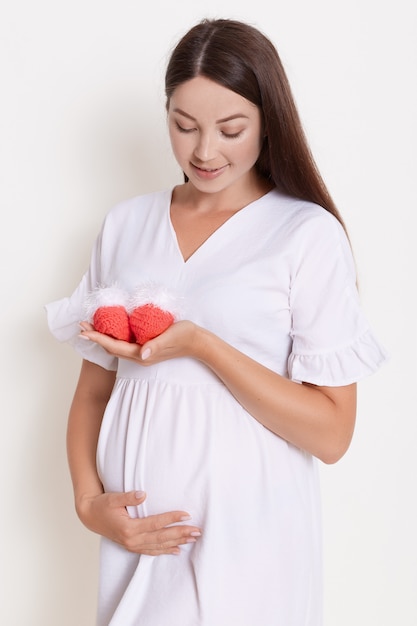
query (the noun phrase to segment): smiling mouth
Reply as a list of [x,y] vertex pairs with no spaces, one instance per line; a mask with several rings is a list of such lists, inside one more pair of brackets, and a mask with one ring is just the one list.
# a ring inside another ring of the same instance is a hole
[[192,162],[192,166],[199,171],[205,173],[215,173],[220,171],[226,168],[228,166],[226,165],[216,168],[207,168],[201,167],[193,163]]
[[220,168],[197,168],[203,171],[210,172],[216,171]]

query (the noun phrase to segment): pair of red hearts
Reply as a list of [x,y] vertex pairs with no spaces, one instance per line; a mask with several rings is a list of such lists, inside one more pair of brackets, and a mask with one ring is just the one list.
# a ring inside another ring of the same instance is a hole
[[165,331],[174,321],[174,315],[168,311],[163,310],[157,306],[150,303],[135,308],[132,312],[128,313],[124,306],[119,305],[111,306],[102,306],[97,309],[93,316],[93,324],[95,329],[99,332],[110,336],[116,339],[122,340],[142,345]]

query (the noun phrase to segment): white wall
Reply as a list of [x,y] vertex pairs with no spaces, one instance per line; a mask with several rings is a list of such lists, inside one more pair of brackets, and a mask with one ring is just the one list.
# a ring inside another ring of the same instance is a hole
[[412,217],[416,209],[415,183],[416,101],[415,85],[416,43],[412,0],[399,0],[393,5],[372,0],[352,0],[345,4],[330,0],[260,0],[245,4],[240,0],[212,0],[206,13],[193,1],[74,0],[70,2],[15,0],[0,8],[1,121],[0,158],[2,301],[2,434],[0,438],[1,521],[0,538],[0,623],[11,626],[90,626],[94,623],[98,542],[75,518],[65,455],[65,421],[80,362],[70,348],[56,343],[49,334],[42,305],[70,293],[87,263],[91,245],[106,211],[118,200],[174,184],[181,176],[170,155],[165,129],[162,83],[165,64],[171,46],[186,29],[202,17],[233,17],[250,21],[273,39],[285,64],[318,163],[350,230],[357,260],[364,307],[378,335],[391,354],[391,361],[377,374],[361,384],[357,431],[350,451],[336,466],[322,466],[326,580],[326,626],[415,625],[417,621],[417,572],[416,513],[412,505],[416,495],[416,321],[414,301],[416,261]]

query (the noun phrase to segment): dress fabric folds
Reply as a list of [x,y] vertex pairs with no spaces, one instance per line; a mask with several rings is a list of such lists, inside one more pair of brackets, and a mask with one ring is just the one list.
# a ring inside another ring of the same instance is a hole
[[71,296],[46,305],[49,327],[58,340],[70,342],[83,358],[118,372],[116,382],[103,419],[97,451],[97,468],[106,491],[145,490],[148,497],[142,506],[128,510],[135,517],[175,510],[187,510],[204,533],[197,543],[183,546],[180,555],[154,557],[131,554],[105,538],[101,542],[98,624],[102,626],[321,626],[322,613],[320,494],[316,459],[267,430],[240,405],[210,369],[193,359],[181,358],[146,367],[129,361],[114,359],[98,346],[77,338],[87,296],[95,287],[117,285],[131,292],[147,282],[167,286],[180,299],[183,318],[192,320],[279,374],[297,381],[329,386],[348,385],[374,372],[385,359],[385,351],[378,343],[361,308],[355,284],[355,269],[346,235],[336,219],[319,206],[288,197],[274,190],[232,215],[185,263],[170,218],[171,189],[134,198],[117,205],[107,216],[93,249],[90,267]]

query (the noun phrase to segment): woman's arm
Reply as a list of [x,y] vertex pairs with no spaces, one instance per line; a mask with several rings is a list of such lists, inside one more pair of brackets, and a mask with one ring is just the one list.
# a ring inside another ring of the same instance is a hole
[[74,489],[75,503],[78,512],[84,500],[104,492],[96,470],[96,448],[103,415],[115,381],[115,372],[106,370],[84,359],[82,363],[80,375],[71,406],[69,414],[67,430],[67,452],[70,471]]
[[120,544],[128,550],[139,553],[153,555],[178,553],[180,544],[193,542],[200,531],[197,527],[183,525],[167,526],[191,519],[185,511],[177,511],[136,519],[130,518],[126,506],[139,506],[147,497],[143,492],[105,493],[96,469],[96,453],[98,437],[102,419],[115,379],[115,374],[87,361],[83,361],[79,379],[69,414],[67,434],[67,445],[68,459],[74,492],[76,510],[82,522],[91,530]]
[[289,442],[309,452],[326,463],[333,463],[339,460],[347,450],[353,435],[356,413],[356,384],[339,387],[321,387],[310,384],[299,384],[279,375],[250,358],[207,331],[199,330],[197,339],[199,359],[213,370],[247,411],[267,428]]
[[356,384],[340,387],[320,387],[309,384],[301,384],[288,380],[245,355],[208,331],[188,321],[182,321],[173,325],[160,336],[141,346],[117,341],[93,331],[93,327],[83,323],[83,336],[102,345],[109,353],[138,361],[147,366],[164,360],[185,356],[191,356],[206,364],[224,383],[239,402],[250,414],[267,428],[284,439],[316,456],[326,463],[333,463],[340,459],[348,448],[353,434],[356,412]]

